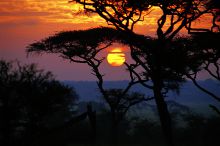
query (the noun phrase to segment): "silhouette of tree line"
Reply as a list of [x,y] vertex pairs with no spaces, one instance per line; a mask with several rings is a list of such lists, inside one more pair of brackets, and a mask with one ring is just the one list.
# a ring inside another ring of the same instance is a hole
[[[112,128],[111,123],[112,119],[111,112],[102,112],[98,115],[92,108],[92,104],[87,104],[87,112],[79,113],[72,109],[77,105],[76,101],[78,97],[75,91],[55,80],[53,76],[50,72],[46,72],[37,68],[36,64],[22,65],[18,62],[9,62],[2,60],[0,62],[1,83],[0,93],[0,113],[1,117],[0,124],[1,128],[0,139],[1,145],[9,145],[22,146],[37,145],[41,146],[52,145],[114,145],[111,142],[113,134],[110,132]],[[174,102],[168,102],[169,111],[171,111],[172,118],[175,130],[174,142],[177,144],[188,145],[218,145],[218,137],[220,129],[219,124],[219,117],[212,117],[208,119],[193,113],[186,107]],[[162,135],[160,131],[160,127],[157,121],[150,119],[140,120],[139,117],[130,119],[124,117],[117,126],[118,144],[133,145],[143,145],[145,144],[162,145]],[[111,89],[106,92],[114,98],[121,97],[121,89]],[[175,116],[180,116],[186,124],[182,127],[175,126],[179,119],[180,118]],[[137,97],[135,93],[125,95],[133,98]]]

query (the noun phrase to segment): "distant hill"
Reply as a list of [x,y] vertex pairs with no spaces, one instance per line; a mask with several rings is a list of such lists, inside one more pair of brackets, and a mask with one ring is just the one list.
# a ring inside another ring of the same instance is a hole
[[[180,88],[180,93],[179,95],[173,92],[169,92],[167,97],[166,100],[171,101],[171,100],[181,104],[186,105],[197,110],[210,110],[208,106],[209,104],[213,104],[219,106],[220,106],[220,103],[218,103],[212,98],[195,87],[191,81],[187,81],[187,82],[183,84]],[[63,83],[71,87],[74,87],[77,93],[78,93],[80,97],[79,101],[82,102],[87,102],[91,101],[100,102],[104,102],[102,98],[96,83],[95,81],[63,81]],[[199,85],[200,84],[211,91],[220,96],[220,84],[214,80],[210,79],[206,79],[208,80],[199,81]],[[123,88],[127,86],[128,81],[106,81],[104,85],[106,89],[107,88]],[[137,85],[132,88],[132,91],[143,93],[147,95],[152,95],[152,91],[148,89],[147,89],[140,85]],[[153,100],[152,102],[149,102],[149,104],[154,104]]]
[[[180,93],[178,96],[176,93],[172,92],[169,93],[168,96],[167,100],[175,100],[184,103],[192,103],[197,102],[195,103],[212,102],[216,102],[206,94],[202,92],[194,86],[192,82],[189,81],[185,83],[180,87]],[[99,92],[99,90],[95,81],[63,81],[63,83],[71,87],[74,87],[80,97],[80,101],[101,101],[101,95]],[[215,81],[210,79],[202,81],[199,81],[199,85],[200,84],[211,91],[220,96],[220,84],[219,84]],[[106,81],[104,85],[107,88],[123,88],[127,86],[128,81]],[[132,88],[132,91],[136,91],[148,95],[152,95],[152,91],[148,89],[147,89],[140,85],[137,85]]]

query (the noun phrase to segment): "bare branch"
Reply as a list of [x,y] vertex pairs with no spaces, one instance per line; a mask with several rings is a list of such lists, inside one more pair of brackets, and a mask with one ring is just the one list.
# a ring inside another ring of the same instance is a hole
[[190,75],[186,74],[186,75],[190,80],[191,78],[191,80],[197,88],[201,89],[200,90],[214,98],[216,100],[220,102],[220,97],[219,97],[213,93],[206,89],[200,85],[198,83],[196,80],[196,76],[192,77]]

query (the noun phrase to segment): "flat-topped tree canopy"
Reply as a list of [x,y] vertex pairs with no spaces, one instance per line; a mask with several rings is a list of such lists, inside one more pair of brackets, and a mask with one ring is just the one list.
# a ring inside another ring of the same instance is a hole
[[99,50],[96,50],[100,44],[105,43],[110,43],[112,39],[116,32],[114,29],[108,28],[93,28],[95,29],[90,29],[86,31],[81,30],[71,31],[60,32],[54,35],[37,42],[29,45],[27,51],[27,52],[44,53],[56,53],[65,55],[68,57],[77,57],[75,56],[89,57]]
[[137,48],[141,48],[142,45],[147,43],[149,47],[152,40],[151,38],[141,35],[133,34],[132,38],[127,35],[127,32],[123,31],[119,31],[113,28],[103,27],[97,27],[99,28],[94,28],[86,30],[85,30],[63,31],[36,42],[31,44],[27,47],[27,52],[30,53],[32,52],[41,54],[42,53],[55,53],[61,55],[66,58],[79,57],[88,58],[86,59],[93,58],[94,58],[97,53],[111,45],[114,42],[122,43],[123,44],[137,46]]

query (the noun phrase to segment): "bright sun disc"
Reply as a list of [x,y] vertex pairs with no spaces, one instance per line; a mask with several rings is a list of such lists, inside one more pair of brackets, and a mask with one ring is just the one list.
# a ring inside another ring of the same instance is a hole
[[123,65],[123,64],[125,61],[125,55],[120,48],[116,48],[114,49],[110,52],[108,53],[107,58],[108,63],[113,66],[119,66]]

